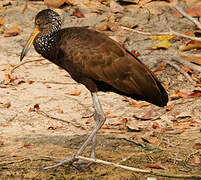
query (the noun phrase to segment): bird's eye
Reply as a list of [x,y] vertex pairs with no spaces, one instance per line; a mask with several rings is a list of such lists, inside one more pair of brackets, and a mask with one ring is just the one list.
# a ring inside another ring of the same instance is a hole
[[36,21],[37,26],[38,25],[40,24],[40,20],[38,18]]

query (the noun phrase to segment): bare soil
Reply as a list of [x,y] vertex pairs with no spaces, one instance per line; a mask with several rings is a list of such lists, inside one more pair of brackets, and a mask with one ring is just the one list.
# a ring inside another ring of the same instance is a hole
[[[93,108],[90,94],[84,86],[73,81],[68,73],[46,60],[30,62],[16,68],[11,75],[14,81],[7,84],[4,83],[5,75],[9,73],[11,69],[20,63],[19,58],[21,51],[34,27],[34,18],[38,11],[46,8],[42,1],[29,1],[27,9],[23,12],[25,1],[17,0],[1,0],[0,5],[0,15],[3,19],[4,25],[0,26],[0,78],[1,82],[0,88],[0,179],[129,179],[146,179],[153,176],[147,175],[99,164],[93,164],[89,167],[78,168],[67,165],[44,171],[42,167],[54,164],[54,160],[64,159],[73,155],[93,128],[93,120],[90,116],[93,112]],[[117,94],[99,92],[99,97],[107,117],[105,127],[98,132],[96,154],[97,158],[138,168],[149,169],[146,165],[160,162],[166,169],[156,169],[155,172],[192,175],[201,175],[201,167],[199,162],[195,164],[195,158],[201,159],[201,150],[192,148],[197,143],[201,143],[200,125],[201,121],[201,98],[192,98],[171,100],[168,105],[174,104],[174,108],[168,112],[166,108],[162,108],[151,105],[138,108],[133,106],[130,100]],[[125,10],[124,14],[118,13],[114,14],[107,5],[88,6],[79,6],[86,18],[78,18],[71,15],[75,7],[69,6],[59,10],[63,20],[63,27],[76,26],[88,26],[95,28],[103,26],[107,23],[108,17],[120,24],[138,25],[144,31],[152,33],[168,31],[169,27],[181,33],[191,29],[194,24],[184,18],[177,19],[172,14],[171,8],[166,1],[153,1],[142,7],[135,5],[124,5]],[[153,45],[153,41],[146,35],[128,32],[123,33],[116,31],[106,31],[110,37],[127,38],[123,45],[130,50],[135,49],[141,54],[140,59],[152,69],[158,66],[158,60],[168,60],[177,55],[178,47],[183,42],[179,41],[174,42],[168,50],[146,50]],[[163,84],[169,83],[168,91],[169,95],[174,90],[191,91],[195,89],[185,77],[168,64],[158,77]],[[5,28],[8,28],[17,23],[22,34],[11,37],[4,37],[3,32]],[[26,57],[26,61],[42,59],[33,48]],[[150,110],[154,110],[151,120],[142,121],[133,116],[140,117]],[[181,7],[191,7],[199,1],[184,1],[178,1]],[[127,118],[131,127],[136,126],[131,132],[122,124],[122,118]],[[142,143],[144,147],[135,144],[124,140],[132,138]],[[192,126],[182,128],[184,124],[192,121]],[[37,103],[40,111],[31,111]],[[153,129],[153,123],[158,123],[160,127]],[[76,96],[70,95],[74,92],[82,93]],[[175,113],[185,114],[175,118]],[[83,154],[89,156],[89,148]],[[169,179],[162,177],[157,177],[157,179]],[[10,1],[11,5],[3,6]]]

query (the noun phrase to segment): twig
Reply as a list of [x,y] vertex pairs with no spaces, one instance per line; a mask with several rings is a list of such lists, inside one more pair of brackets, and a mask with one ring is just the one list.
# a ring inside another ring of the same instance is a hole
[[173,67],[178,71],[185,76],[188,81],[191,82],[191,83],[194,87],[196,85],[196,81],[195,83],[188,74],[182,69],[177,65],[174,63],[168,60],[166,60],[167,63]]
[[147,147],[142,143],[138,142],[134,140],[132,140],[125,138],[119,138],[122,139],[135,144],[136,145],[140,146],[144,148]]
[[34,60],[31,60],[22,62],[14,67],[15,68],[11,69],[10,73],[12,74],[14,71],[15,70],[19,67],[23,65],[31,62],[36,62],[43,61],[46,59],[38,59]]
[[25,158],[17,160],[10,161],[6,161],[0,162],[0,166],[3,166],[16,163],[20,163],[26,161],[33,161],[44,160],[55,161],[50,157],[42,157],[40,158],[35,159],[29,158]]
[[124,26],[119,26],[124,30],[125,30],[135,33],[146,35],[150,36],[153,35],[166,35],[171,33],[169,32],[165,32],[157,33],[159,32],[154,33],[144,32],[137,30],[129,28]]
[[18,163],[26,161],[30,160],[29,161],[32,159],[28,158],[24,158],[22,159],[11,161],[6,161],[0,162],[0,166],[8,165],[11,164]]
[[[58,84],[69,85],[73,85],[78,84],[74,82],[73,84],[73,82],[71,83],[60,82],[52,81],[44,81],[36,80],[38,81],[32,80],[35,82],[43,83],[44,84],[48,83],[53,84]],[[32,81],[31,79],[30,81]]]
[[70,124],[71,124],[76,127],[79,128],[86,130],[84,127],[79,124],[75,123],[65,120],[54,117],[53,117],[49,115],[43,111],[41,110],[34,109],[34,112],[38,112],[37,113],[52,119],[55,120]]
[[177,57],[173,57],[172,60],[176,61],[186,66],[187,66],[193,70],[201,72],[201,67],[199,67],[199,66],[194,64],[182,59],[182,58]]
[[171,6],[174,8],[179,12],[185,17],[191,21],[195,24],[196,24],[199,29],[201,30],[201,23],[199,22],[195,19],[189,15],[180,7],[176,5]]
[[106,161],[105,161],[98,159],[94,159],[81,156],[77,156],[76,158],[87,161],[101,164],[108,165],[115,167],[121,168],[132,171],[140,173],[148,174],[158,176],[171,178],[175,178],[190,179],[201,179],[201,175],[191,175],[175,174],[170,174],[154,172],[151,170],[147,170],[136,168],[131,167],[127,166],[114,163]]
[[190,36],[185,35],[174,31],[170,28],[169,27],[170,33],[168,34],[172,34],[175,35],[179,37],[183,37],[184,38],[193,40],[201,42],[201,38]]

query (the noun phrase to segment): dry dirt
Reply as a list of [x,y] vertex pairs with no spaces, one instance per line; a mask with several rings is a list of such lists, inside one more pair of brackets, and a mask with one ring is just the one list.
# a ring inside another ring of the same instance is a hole
[[[46,60],[27,63],[15,69],[11,76],[15,80],[5,85],[4,81],[5,77],[15,65],[19,64],[19,57],[22,49],[33,29],[33,20],[39,10],[46,8],[41,1],[29,1],[27,10],[23,13],[25,2],[20,0],[1,0],[0,15],[3,19],[4,25],[0,27],[0,78],[1,82],[0,88],[0,179],[146,179],[153,176],[147,175],[99,164],[93,164],[89,168],[83,167],[79,169],[68,165],[45,171],[40,168],[56,163],[52,160],[64,159],[73,155],[90,132],[93,126],[92,118],[82,118],[93,113],[92,103],[90,94],[83,85],[75,83],[66,72]],[[154,170],[157,172],[192,175],[201,175],[201,167],[199,162],[195,163],[195,158],[201,159],[201,151],[192,148],[197,143],[201,143],[200,125],[201,121],[201,98],[178,99],[170,101],[168,105],[175,104],[171,111],[151,105],[140,108],[134,107],[125,97],[112,93],[104,93],[100,92],[99,97],[104,110],[108,115],[105,128],[100,130],[97,137],[97,149],[96,154],[97,158],[138,168],[149,169],[146,165],[160,162],[165,169]],[[165,32],[170,27],[182,33],[189,29],[193,24],[185,18],[177,19],[172,15],[170,6],[165,2],[154,1],[144,6],[130,5],[125,6],[125,14],[112,13],[109,7],[104,5],[87,7],[80,6],[85,18],[78,18],[72,15],[74,7],[66,7],[59,11],[63,19],[63,27],[74,26],[82,26],[99,27],[105,25],[109,15],[111,22],[114,18],[118,23],[134,25],[138,25],[143,31],[152,32]],[[140,34],[127,32],[123,34],[117,31],[113,32],[109,31],[108,35],[118,37],[126,37],[125,47],[130,50],[135,49],[141,54],[140,59],[153,70],[157,65],[158,59],[165,60],[177,56],[178,46],[182,43],[179,41],[172,43],[172,47],[167,50],[145,50],[153,45],[153,41],[147,36]],[[168,64],[158,77],[163,84],[169,83],[168,94],[174,90],[191,91],[195,89],[181,74]],[[6,29],[17,23],[22,34],[12,37],[4,37],[2,32]],[[153,110],[152,119],[145,121],[137,120],[133,115],[140,117],[150,110]],[[32,49],[24,61],[37,60],[42,58]],[[198,1],[186,1],[179,1],[182,7],[190,7]],[[120,120],[127,118],[131,127],[135,130],[130,132]],[[143,143],[144,147],[129,142],[124,139],[132,138]],[[36,103],[40,107],[39,112],[31,111]],[[192,126],[185,128],[181,128],[184,123],[192,122]],[[70,92],[82,92],[77,96],[71,96]],[[157,122],[160,126],[153,130],[152,125]],[[173,115],[177,112],[184,115],[177,118]],[[83,155],[88,156],[88,148]],[[3,7],[8,1],[12,4]],[[169,179],[162,177],[157,177],[157,179]],[[141,136],[145,138],[143,142]],[[102,13],[94,13],[97,11]]]

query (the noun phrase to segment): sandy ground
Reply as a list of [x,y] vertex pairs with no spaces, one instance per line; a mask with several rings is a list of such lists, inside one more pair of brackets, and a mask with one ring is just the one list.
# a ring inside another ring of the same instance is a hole
[[[0,78],[1,82],[0,88],[0,179],[145,179],[150,176],[94,163],[90,168],[77,169],[67,166],[44,171],[40,168],[49,165],[54,164],[53,159],[64,159],[71,156],[78,149],[93,127],[93,120],[90,116],[93,112],[90,94],[84,86],[73,81],[66,72],[46,60],[30,62],[16,68],[11,75],[14,81],[7,84],[4,83],[5,77],[14,67],[20,63],[19,58],[22,49],[33,29],[33,20],[39,10],[46,8],[41,1],[29,1],[28,8],[23,14],[25,2],[20,0],[16,1],[10,1],[13,5],[1,7],[9,1],[3,0],[0,4],[0,15],[3,19],[4,25],[0,27],[1,32],[17,23],[22,34],[12,37],[4,37],[2,32],[0,36]],[[104,93],[100,92],[99,97],[107,117],[105,128],[98,131],[97,158],[147,170],[147,164],[161,162],[165,169],[155,171],[165,173],[194,175],[201,174],[201,167],[199,163],[193,164],[195,156],[201,160],[201,151],[193,149],[193,145],[200,142],[201,135],[200,131],[201,115],[200,105],[201,99],[197,98],[179,99],[170,101],[168,105],[174,104],[174,109],[170,111],[151,105],[139,108],[133,106],[130,100],[113,93]],[[184,18],[176,19],[172,14],[168,3],[155,1],[142,8],[135,5],[124,6],[126,10],[124,15],[111,13],[110,7],[103,5],[79,8],[87,18],[79,18],[72,16],[74,7],[66,7],[59,11],[63,19],[63,27],[76,26],[89,26],[93,28],[100,27],[107,23],[107,18],[116,19],[118,23],[136,25],[151,33],[168,31],[169,26],[180,32],[186,32],[193,24]],[[177,55],[177,49],[181,42],[177,41],[167,50],[150,51],[145,48],[153,46],[153,41],[145,35],[127,32],[123,33],[110,31],[106,33],[112,37],[126,38],[124,46],[130,50],[135,49],[141,54],[140,59],[152,69],[156,67],[159,60],[168,60]],[[163,84],[169,83],[168,93],[177,90],[193,91],[195,88],[175,69],[168,65],[158,77]],[[23,61],[38,60],[42,58],[32,49]],[[152,109],[153,113],[151,120],[143,121],[135,118],[134,115],[140,117]],[[135,128],[130,133],[122,122],[122,118],[128,118],[130,126]],[[144,144],[144,147],[129,142],[124,139],[132,138]],[[187,128],[174,128],[189,122],[197,122]],[[39,111],[31,111],[37,103],[40,107]],[[174,116],[176,112],[185,114],[178,118]],[[159,128],[153,129],[153,123],[159,123]],[[183,1],[180,6],[191,6]],[[76,92],[81,94],[77,96],[69,95]],[[91,11],[98,10],[103,13],[95,13]],[[148,142],[142,141],[141,137],[145,138]],[[89,155],[86,150],[85,155]],[[160,177],[156,179],[166,179]]]

